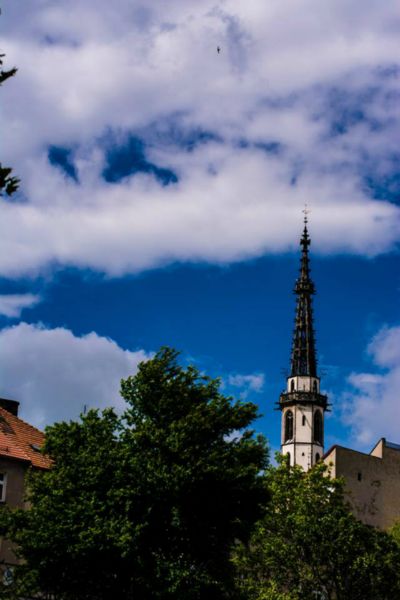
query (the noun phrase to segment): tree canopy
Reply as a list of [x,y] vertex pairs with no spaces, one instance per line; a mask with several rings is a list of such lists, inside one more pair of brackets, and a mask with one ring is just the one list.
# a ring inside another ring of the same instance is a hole
[[44,451],[54,460],[51,470],[31,473],[28,482],[28,510],[0,509],[0,533],[15,542],[22,561],[15,573],[14,584],[1,587],[1,598],[29,597],[37,593],[53,600],[182,600],[375,600],[391,600],[400,597],[400,549],[396,527],[392,535],[364,525],[353,516],[347,503],[343,481],[329,478],[326,465],[319,464],[306,473],[299,467],[291,467],[282,456],[276,467],[268,465],[265,440],[248,429],[258,414],[253,403],[236,401],[221,394],[218,380],[209,379],[192,366],[182,367],[174,350],[164,348],[149,361],[140,364],[137,374],[121,382],[121,393],[128,406],[121,417],[110,409],[101,413],[91,410],[77,422],[59,423],[47,428]]
[[266,514],[257,525],[249,545],[238,545],[235,555],[240,585],[249,600],[363,600],[391,600],[400,597],[400,551],[389,534],[363,524],[354,517],[346,501],[343,480],[328,478],[326,465],[320,463],[306,473],[299,467],[290,467],[283,456],[277,468],[271,467],[267,470],[266,481],[271,497]]
[[127,403],[127,409],[121,418],[110,409],[100,414],[92,410],[78,422],[62,423],[47,428],[45,452],[54,460],[52,470],[31,474],[28,487],[29,510],[4,511],[0,513],[1,531],[16,543],[23,562],[17,571],[14,590],[26,594],[36,590],[53,597],[67,600],[131,598],[152,599],[220,599],[233,597],[233,570],[230,558],[232,545],[238,540],[246,541],[256,520],[262,516],[268,497],[261,473],[267,463],[265,439],[254,436],[248,428],[257,416],[257,406],[248,402],[234,401],[220,393],[218,380],[209,379],[192,366],[184,368],[178,364],[177,352],[165,348],[152,359],[141,364],[137,374],[121,382],[121,393]]

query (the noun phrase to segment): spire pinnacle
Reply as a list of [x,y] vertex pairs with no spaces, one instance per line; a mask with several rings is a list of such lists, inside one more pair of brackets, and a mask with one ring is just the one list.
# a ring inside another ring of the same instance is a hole
[[304,213],[304,222],[305,226],[307,226],[308,220],[308,215],[311,211],[308,207],[307,203],[305,203],[305,207],[302,212]]
[[304,211],[304,227],[302,236],[300,242],[301,247],[300,274],[296,281],[294,291],[297,296],[295,323],[292,346],[291,363],[291,376],[301,375],[317,377],[317,366],[313,320],[312,297],[315,293],[315,287],[310,275],[310,271],[308,249],[311,243],[307,228],[309,211],[306,204]]

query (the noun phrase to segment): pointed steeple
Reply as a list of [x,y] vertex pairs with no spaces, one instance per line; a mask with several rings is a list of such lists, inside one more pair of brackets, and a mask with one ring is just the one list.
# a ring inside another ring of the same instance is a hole
[[297,296],[295,323],[293,335],[291,359],[291,376],[306,376],[317,377],[317,365],[315,345],[315,337],[313,323],[313,318],[312,297],[315,293],[315,287],[310,275],[308,248],[311,242],[308,232],[307,225],[307,212],[304,221],[304,228],[300,243],[302,250],[300,265],[300,273],[295,285],[294,292]]
[[291,465],[300,465],[306,471],[321,459],[324,449],[324,411],[329,410],[327,396],[320,393],[320,379],[317,373],[317,364],[313,323],[312,297],[315,293],[315,287],[310,275],[310,268],[308,250],[311,242],[307,227],[307,217],[308,211],[306,206],[305,211],[304,228],[300,243],[301,248],[300,271],[299,276],[296,281],[294,292],[297,297],[295,323],[292,343],[291,366],[291,374],[287,377],[286,388],[280,395],[278,406],[282,412],[281,427],[281,452],[288,456]]

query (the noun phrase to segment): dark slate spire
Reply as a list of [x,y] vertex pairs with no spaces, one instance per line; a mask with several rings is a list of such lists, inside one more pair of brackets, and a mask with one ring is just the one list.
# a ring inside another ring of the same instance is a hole
[[291,376],[310,376],[317,377],[317,366],[315,346],[315,340],[313,324],[312,296],[315,294],[315,288],[310,276],[308,248],[311,242],[307,228],[307,211],[305,211],[304,228],[302,237],[300,243],[302,250],[300,269],[300,273],[295,285],[294,291],[297,296],[297,301],[295,323],[293,338],[291,360]]

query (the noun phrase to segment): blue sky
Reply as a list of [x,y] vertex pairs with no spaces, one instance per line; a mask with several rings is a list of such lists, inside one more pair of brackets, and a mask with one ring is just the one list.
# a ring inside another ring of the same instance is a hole
[[84,405],[122,407],[117,383],[163,344],[181,349],[183,362],[190,361],[212,376],[220,376],[225,392],[257,402],[263,415],[256,427],[279,447],[279,414],[273,410],[288,369],[294,312],[293,286],[297,274],[304,202],[309,204],[313,278],[316,284],[315,315],[322,387],[329,393],[333,409],[327,421],[327,446],[337,442],[367,450],[381,435],[398,442],[400,372],[399,261],[400,217],[399,89],[398,40],[400,25],[395,2],[302,0],[294,5],[288,0],[260,2],[170,0],[166,14],[164,1],[121,0],[113,4],[91,0],[45,0],[38,6],[4,1],[2,20],[3,46],[9,64],[20,67],[17,76],[3,87],[1,161],[12,165],[23,181],[19,194],[0,205],[0,223],[3,251],[0,256],[0,395],[19,399],[23,417],[41,427],[58,419],[76,418]]

